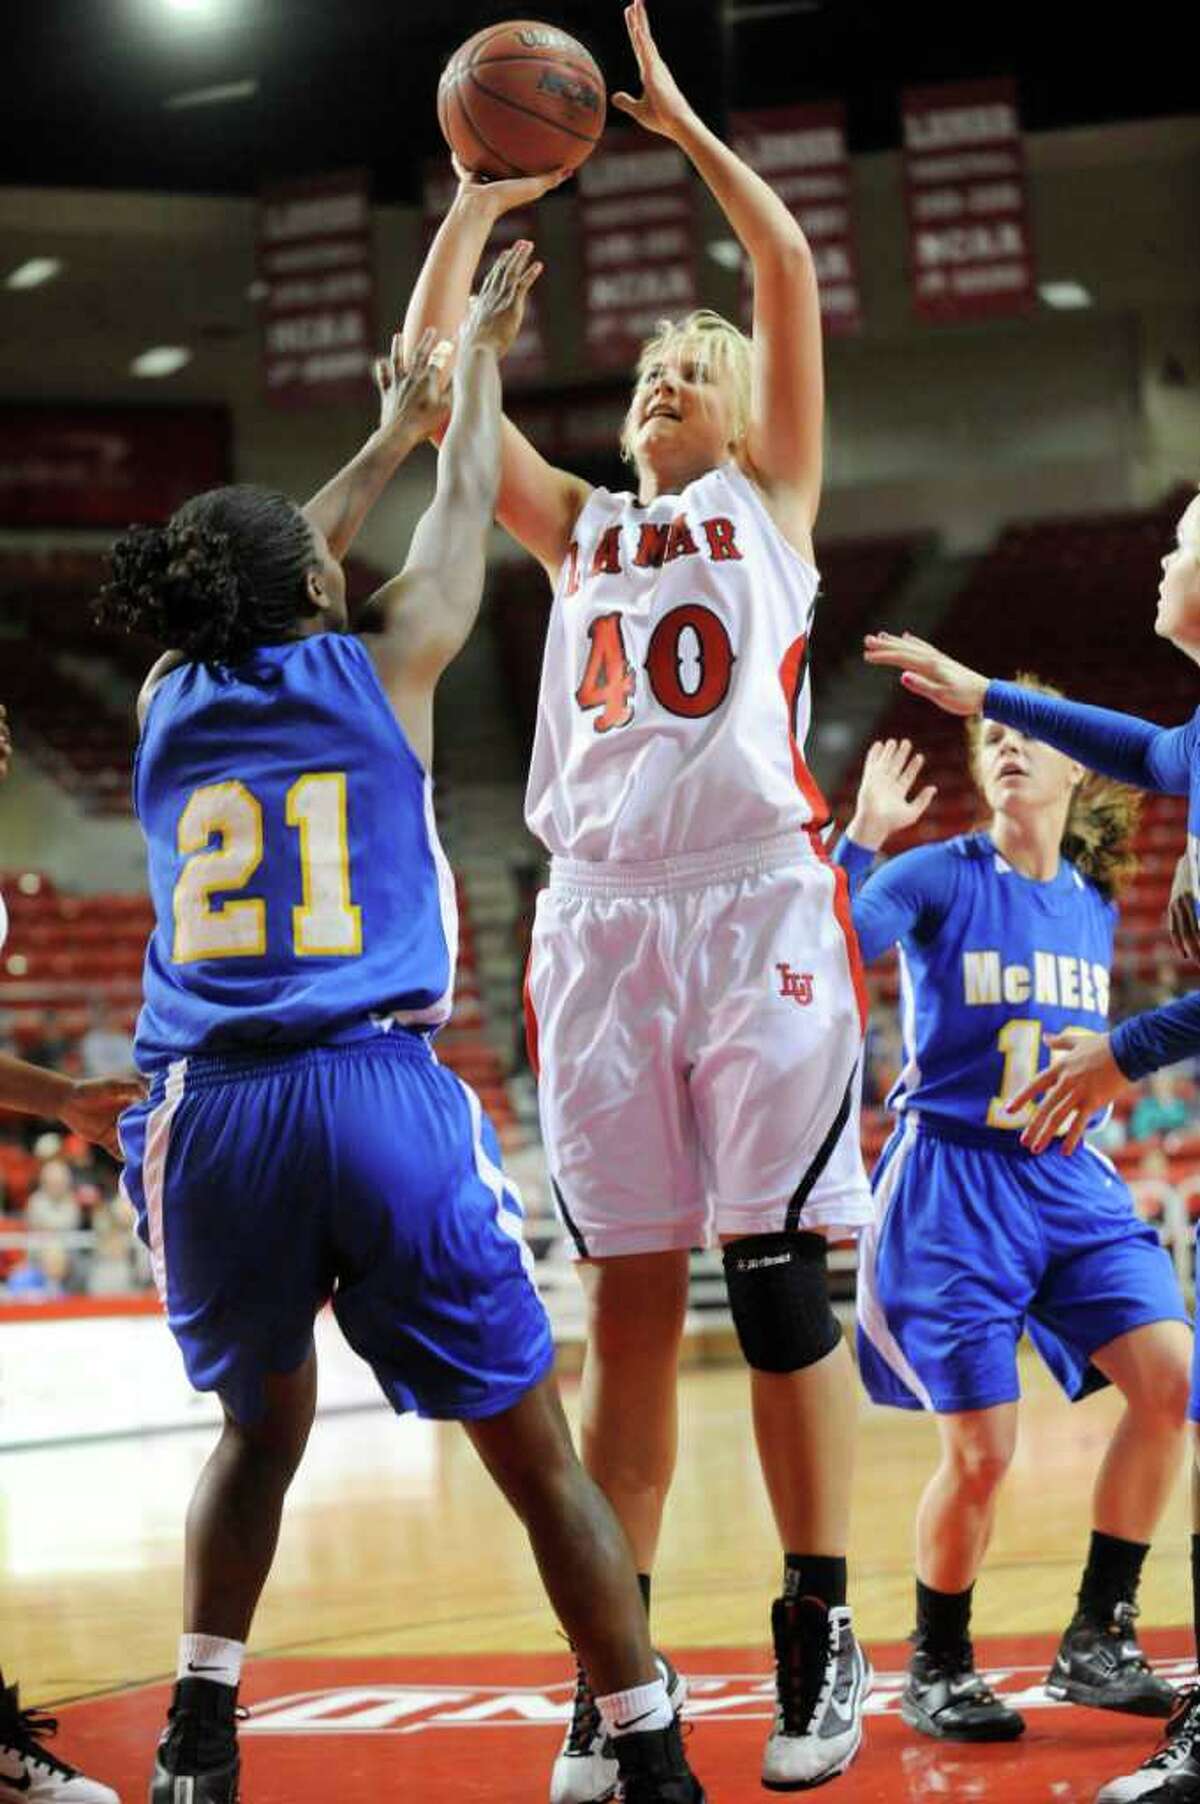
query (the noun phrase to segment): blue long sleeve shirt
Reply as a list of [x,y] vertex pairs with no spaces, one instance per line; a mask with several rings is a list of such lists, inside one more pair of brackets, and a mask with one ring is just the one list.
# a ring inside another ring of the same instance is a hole
[[[1169,729],[1123,713],[1046,696],[1010,683],[991,682],[986,693],[983,714],[1053,746],[1099,773],[1147,791],[1188,796],[1188,848],[1194,892],[1200,896],[1200,708],[1186,724]],[[1119,1068],[1132,1082],[1153,1071],[1200,1053],[1200,991],[1127,1019],[1111,1032],[1111,1049]]]

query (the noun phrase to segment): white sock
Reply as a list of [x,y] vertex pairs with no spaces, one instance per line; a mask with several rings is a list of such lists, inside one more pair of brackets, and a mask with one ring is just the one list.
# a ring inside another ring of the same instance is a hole
[[198,1677],[233,1688],[239,1685],[245,1652],[245,1643],[202,1634],[185,1634],[180,1638],[177,1675],[179,1679]]
[[604,1697],[597,1697],[596,1702],[607,1733],[614,1738],[626,1733],[659,1730],[669,1727],[674,1717],[663,1678],[658,1677],[654,1681]]

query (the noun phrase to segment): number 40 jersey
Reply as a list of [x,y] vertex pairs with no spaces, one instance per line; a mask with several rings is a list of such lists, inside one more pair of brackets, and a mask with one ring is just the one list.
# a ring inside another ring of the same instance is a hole
[[817,571],[784,540],[755,488],[735,464],[729,463],[644,507],[631,495],[595,488],[581,511],[557,584],[549,623],[526,808],[528,825],[554,855],[585,861],[638,863],[760,840],[826,819],[826,806],[802,752],[809,723],[808,649],[818,583]]
[[435,831],[431,781],[394,716],[366,648],[351,635],[324,633],[261,648],[230,668],[187,663],[164,678],[152,699],[135,763],[134,802],[147,843],[155,925],[146,956],[136,1047],[138,1067],[149,1074],[175,1058],[234,1050],[283,1049],[327,1040],[375,1015],[434,1028],[449,1015],[457,944],[454,883]]

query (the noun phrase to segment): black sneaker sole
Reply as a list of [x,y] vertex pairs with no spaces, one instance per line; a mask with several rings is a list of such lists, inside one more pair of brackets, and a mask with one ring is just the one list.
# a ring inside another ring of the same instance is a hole
[[901,1698],[900,1715],[908,1725],[929,1738],[960,1743],[1004,1743],[1019,1739],[1026,1727],[1024,1720],[1016,1712],[1007,1712],[992,1723],[981,1723],[975,1726],[945,1726],[938,1723],[937,1719],[906,1698]]
[[1077,1681],[1048,1678],[1044,1687],[1046,1695],[1056,1700],[1124,1715],[1161,1720],[1167,1719],[1173,1712],[1175,1705],[1174,1697],[1165,1700],[1151,1695],[1131,1695],[1120,1701],[1114,1698],[1111,1688],[1093,1686]]

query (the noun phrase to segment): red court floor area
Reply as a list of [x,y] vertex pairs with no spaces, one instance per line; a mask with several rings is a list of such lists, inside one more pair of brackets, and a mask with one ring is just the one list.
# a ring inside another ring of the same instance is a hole
[[[373,1804],[389,1799],[541,1804],[571,1690],[563,1656],[486,1656],[454,1658],[264,1659],[250,1663],[241,1693],[251,1717],[243,1726],[243,1804]],[[864,1750],[847,1775],[821,1794],[833,1804],[959,1804],[1089,1804],[1101,1782],[1136,1765],[1155,1742],[1161,1724],[1053,1704],[1040,1690],[1054,1644],[1041,1637],[981,1642],[979,1656],[993,1683],[1027,1713],[1027,1735],[1015,1745],[980,1749],[954,1747],[917,1737],[900,1721],[897,1706],[906,1649],[896,1645],[870,1649],[876,1673]],[[676,1657],[691,1682],[689,1750],[714,1804],[767,1798],[758,1783],[758,1762],[771,1712],[772,1683],[765,1649],[691,1650]],[[141,1804],[170,1688],[158,1684],[69,1705],[60,1710],[62,1753],[118,1788],[125,1804]],[[1194,1672],[1187,1636],[1179,1630],[1144,1634],[1146,1649],[1165,1675],[1183,1684]]]

